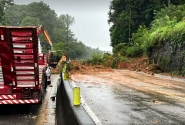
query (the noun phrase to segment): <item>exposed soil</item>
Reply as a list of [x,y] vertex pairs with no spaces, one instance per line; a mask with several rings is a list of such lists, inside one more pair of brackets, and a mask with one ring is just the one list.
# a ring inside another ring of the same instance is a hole
[[[161,68],[156,64],[148,64],[148,58],[144,57],[142,57],[135,60],[130,63],[126,62],[118,62],[117,66],[119,70],[120,69],[127,69],[133,71],[141,71],[150,74],[159,73],[163,72],[163,69]],[[76,73],[85,74],[93,74],[99,72],[113,72],[112,68],[110,67],[106,67],[102,65],[91,65],[84,62],[76,61],[77,60],[72,60],[71,62],[73,66],[73,67],[70,72],[72,74]],[[55,68],[52,68],[51,71],[53,74],[60,73],[61,69],[61,65],[59,65]]]
[[[164,73],[162,68],[161,68],[156,64],[148,64],[148,58],[144,57],[140,57],[142,58],[137,59],[131,63],[125,62],[119,62],[118,65],[118,69],[113,69],[109,67],[106,67],[102,65],[92,65],[74,60],[72,60],[73,67],[70,71],[70,78],[71,76],[73,81],[78,81],[82,80],[89,81],[89,77],[93,77],[94,81],[90,81],[98,84],[98,81],[96,81],[96,78],[102,78],[108,81],[113,81],[110,83],[118,83],[128,87],[139,91],[146,92],[155,93],[155,94],[159,93],[166,96],[171,96],[178,97],[178,98],[182,96],[182,91],[184,91],[185,85],[183,82],[175,81],[173,79],[169,78],[167,79],[156,77],[156,74],[160,73],[163,76],[171,76],[170,74],[166,73]],[[56,73],[60,72],[60,68],[58,68],[51,70]],[[182,77],[180,76],[175,76],[178,77]]]
[[[155,73],[156,74],[160,72],[162,77],[164,74],[169,76],[171,74],[163,73],[163,69],[158,66],[155,64],[148,65],[148,59],[144,57],[143,57],[136,60],[129,64],[130,63],[118,63],[118,65],[119,71],[118,69],[114,70],[100,65],[94,66],[78,63],[77,61],[73,61],[74,67],[70,72],[70,75],[74,81],[82,81],[89,82],[89,77],[93,77],[90,79],[94,79],[94,81],[90,81],[97,84],[98,84],[98,80],[97,82],[96,79],[101,78],[114,84],[121,84],[132,89],[146,93],[155,94],[160,94],[164,96],[169,96],[173,98],[180,98],[181,100],[185,100],[184,99],[180,97],[184,97],[185,93],[182,91],[185,91],[185,84],[181,81],[177,81],[169,77],[168,79],[166,78],[162,78],[156,77]],[[125,70],[120,70],[120,69],[124,69]]]
[[172,124],[184,124],[185,122],[184,116],[185,100],[185,87],[184,80],[169,78],[161,78],[155,75],[147,74],[146,73],[127,70],[121,70],[117,69],[110,72],[97,72],[93,74],[84,74],[76,73],[71,75],[71,80],[73,80],[76,85],[80,87],[82,95],[89,106],[103,124],[107,125],[116,124],[121,124],[123,123],[127,125],[134,124],[148,124],[152,125],[159,124],[157,125]]
[[[151,74],[158,73],[162,73],[163,71],[162,67],[161,69],[157,64],[150,64],[149,66],[148,62],[148,58],[144,57],[143,57],[136,59],[137,60],[130,62],[132,63],[124,62],[118,62],[117,67],[118,65],[118,69],[127,69],[133,71],[141,71],[145,73]],[[76,73],[85,74],[93,74],[99,72],[113,72],[113,69],[109,67],[106,67],[102,65],[92,65],[85,63],[80,63],[77,61],[73,60],[72,62],[73,66],[72,70],[69,72],[72,74]]]
[[92,65],[85,63],[81,62],[83,63],[79,63],[78,61],[73,60],[72,62],[73,66],[72,71],[71,69],[70,74],[86,74],[90,75],[95,74],[98,72],[113,72],[113,71],[110,67],[106,67],[102,65]]
[[[73,67],[70,71],[70,78],[73,83],[80,87],[82,91],[82,95],[85,100],[91,109],[97,116],[101,122],[103,124],[107,125],[115,123],[122,124],[120,123],[131,124],[157,124],[161,125],[166,124],[184,124],[185,122],[184,117],[185,89],[184,79],[180,79],[169,76],[171,74],[164,73],[163,69],[156,64],[148,64],[148,60],[146,57],[142,57],[131,62],[133,63],[123,62],[118,62],[118,69],[113,69],[109,67],[105,67],[101,65],[91,65],[83,62],[79,62],[74,60],[72,61]],[[60,72],[60,68],[52,70],[56,72]]]

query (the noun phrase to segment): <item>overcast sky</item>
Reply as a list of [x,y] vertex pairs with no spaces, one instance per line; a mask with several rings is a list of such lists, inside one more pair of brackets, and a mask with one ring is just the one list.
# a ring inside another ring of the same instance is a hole
[[[62,14],[68,14],[74,17],[75,19],[75,23],[71,28],[72,31],[75,35],[78,40],[82,42],[87,46],[91,46],[93,48],[99,48],[100,50],[107,51],[112,51],[112,47],[110,45],[109,26],[107,22],[108,18],[109,5],[111,0],[41,0],[45,3],[49,5],[51,9],[55,10],[58,16]],[[40,2],[40,0],[14,0],[15,5],[16,4],[27,4],[33,2]]]

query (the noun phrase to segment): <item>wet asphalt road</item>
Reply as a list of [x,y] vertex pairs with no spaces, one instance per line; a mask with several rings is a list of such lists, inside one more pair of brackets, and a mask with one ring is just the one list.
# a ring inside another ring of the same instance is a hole
[[[42,125],[47,122],[47,106],[49,97],[51,90],[52,87],[49,87],[48,85],[47,90],[45,93],[44,101],[43,104],[39,105],[5,105],[0,105],[0,125]],[[58,78],[58,75],[52,75],[51,79],[52,81],[51,85],[52,83],[53,85],[57,76]]]
[[39,108],[40,110],[40,106],[36,105],[31,106],[29,105],[6,105],[4,106],[0,106],[0,111],[1,109],[0,116],[0,125],[17,125],[15,124],[24,125],[32,125],[36,124],[36,120],[38,113]]
[[[112,84],[113,81],[109,81],[98,77],[93,76],[91,77],[87,77],[88,80],[75,81],[76,86],[80,86],[82,96],[83,98],[103,125],[185,125],[185,102],[177,100],[176,98],[172,98],[161,94],[154,93],[149,91],[145,92],[136,90],[120,84],[115,82]],[[185,93],[183,96],[185,97]],[[100,82],[93,82],[98,81]]]

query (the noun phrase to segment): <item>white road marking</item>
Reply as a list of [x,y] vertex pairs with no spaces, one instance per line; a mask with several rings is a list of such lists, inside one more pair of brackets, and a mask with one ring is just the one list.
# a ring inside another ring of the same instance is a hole
[[[81,103],[83,107],[92,119],[95,123],[97,125],[102,125],[102,124],[95,114],[94,113],[90,108],[83,98],[81,94],[80,97],[81,95]],[[76,85],[73,80],[72,82],[70,82],[72,87],[76,87]]]

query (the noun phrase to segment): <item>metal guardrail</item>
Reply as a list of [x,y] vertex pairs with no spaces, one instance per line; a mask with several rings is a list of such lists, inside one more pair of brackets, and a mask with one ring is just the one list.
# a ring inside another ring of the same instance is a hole
[[53,83],[54,81],[54,84],[51,91],[50,98],[47,105],[47,109],[48,113],[47,118],[47,123],[43,124],[46,125],[55,125],[56,123],[56,98],[55,100],[56,97],[58,85],[61,83],[61,78],[60,77],[56,79],[54,79]]
[[56,99],[56,124],[59,125],[74,125],[95,125],[94,121],[92,119],[89,115],[81,105],[77,106],[74,106],[73,103],[73,91],[70,85],[69,80],[64,80],[64,73],[62,73],[61,76],[61,83],[58,85]]
[[[64,63],[62,69],[62,73],[60,74],[60,78],[57,79],[57,83],[54,84],[50,97],[51,100],[48,103],[49,106],[50,104],[50,113],[48,116],[48,120],[49,120],[47,124],[50,125],[50,124],[61,125],[95,125],[95,123],[93,120],[83,107],[82,105],[74,105],[73,102],[73,88],[70,84],[68,71],[67,64],[68,63]],[[52,99],[53,103],[52,105],[51,101]],[[55,121],[52,120],[55,119]],[[56,96],[56,101],[55,99]],[[54,114],[56,115],[53,115]]]

